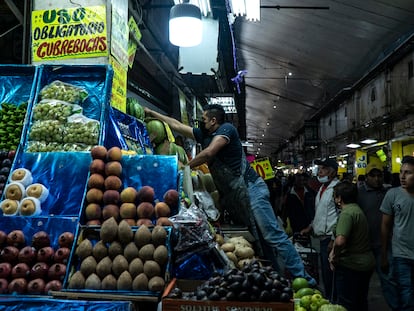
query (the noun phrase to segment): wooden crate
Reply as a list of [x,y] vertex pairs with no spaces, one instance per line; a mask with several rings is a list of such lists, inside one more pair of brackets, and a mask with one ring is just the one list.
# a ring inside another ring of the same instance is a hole
[[168,295],[171,290],[175,287],[179,287],[184,291],[188,291],[195,288],[201,281],[177,280],[173,279],[169,285],[163,295],[162,301],[162,311],[191,311],[195,310],[212,311],[294,311],[294,302],[252,302],[230,301],[203,301],[169,298]]

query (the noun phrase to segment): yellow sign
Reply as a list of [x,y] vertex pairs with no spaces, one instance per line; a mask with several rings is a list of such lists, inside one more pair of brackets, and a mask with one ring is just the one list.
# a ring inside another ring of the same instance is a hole
[[81,7],[62,9],[38,10],[32,12],[32,57],[33,61],[38,61],[62,59],[108,56],[108,47],[106,17],[106,10],[105,6],[93,6],[91,7]]
[[366,168],[368,161],[367,157],[367,153],[365,151],[357,150],[356,149],[355,158],[356,176],[363,175],[365,175]]
[[127,70],[121,66],[115,58],[111,56],[111,64],[113,68],[114,73],[112,86],[112,90],[111,105],[115,108],[123,112],[126,112],[126,105],[127,83]]
[[261,158],[263,159],[258,159],[250,163],[252,167],[257,173],[260,176],[265,180],[273,178],[275,176],[269,158]]

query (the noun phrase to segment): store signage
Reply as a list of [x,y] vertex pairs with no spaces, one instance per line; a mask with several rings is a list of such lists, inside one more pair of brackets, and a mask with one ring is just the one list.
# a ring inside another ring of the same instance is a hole
[[106,10],[105,6],[93,6],[91,7],[80,7],[63,9],[37,10],[32,12],[32,58],[34,62],[49,60],[77,58],[108,56],[108,47],[106,17]]
[[257,159],[249,164],[251,165],[251,166],[257,173],[260,176],[265,180],[273,178],[275,176],[269,158],[260,158],[262,159]]
[[112,106],[125,113],[126,111],[126,106],[127,84],[127,70],[113,57],[109,58],[114,72],[112,88],[111,101],[111,106]]
[[355,160],[356,158],[355,164],[356,172],[356,176],[363,175],[365,175],[365,173],[368,161],[367,160],[367,152],[360,150],[356,150],[355,155]]

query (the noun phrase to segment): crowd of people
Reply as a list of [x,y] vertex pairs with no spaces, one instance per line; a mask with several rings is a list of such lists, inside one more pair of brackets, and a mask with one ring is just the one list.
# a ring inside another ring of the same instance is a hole
[[405,156],[402,160],[398,181],[384,182],[384,170],[373,162],[368,165],[365,176],[358,177],[356,181],[348,174],[339,179],[337,162],[330,158],[313,161],[318,167],[317,176],[310,176],[306,172],[288,176],[276,175],[275,179],[263,181],[248,163],[236,128],[225,120],[225,113],[221,105],[206,105],[199,129],[184,124],[175,119],[145,108],[146,115],[157,118],[167,123],[173,131],[200,144],[203,149],[186,164],[191,168],[207,163],[219,193],[221,202],[233,223],[246,226],[256,239],[258,252],[270,261],[277,270],[281,261],[290,275],[307,279],[310,286],[317,286],[317,281],[307,271],[289,235],[294,234],[311,237],[319,242],[320,269],[324,293],[332,302],[341,304],[349,311],[367,311],[370,279],[375,270],[380,279],[385,300],[392,310],[405,311],[414,310],[414,156]]

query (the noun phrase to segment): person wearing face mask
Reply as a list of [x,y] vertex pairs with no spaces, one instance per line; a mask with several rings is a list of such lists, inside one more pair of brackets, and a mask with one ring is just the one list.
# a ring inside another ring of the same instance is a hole
[[279,269],[278,260],[279,255],[286,268],[293,277],[302,277],[307,279],[310,286],[316,286],[316,281],[306,271],[302,260],[286,233],[279,225],[270,202],[269,189],[264,181],[248,163],[236,128],[231,124],[225,121],[225,111],[221,105],[206,105],[204,109],[200,128],[193,128],[174,119],[144,107],[145,113],[167,123],[173,131],[177,132],[200,143],[203,149],[187,164],[192,168],[207,163],[217,189],[220,195],[220,206],[225,208],[234,224],[246,226],[257,240],[264,251],[263,255],[272,262],[274,268]]
[[334,186],[340,181],[337,177],[338,163],[333,159],[328,158],[321,160],[315,160],[314,162],[318,167],[317,178],[321,185],[315,199],[315,215],[310,225],[301,231],[301,234],[308,234],[312,233],[314,237],[318,239],[320,244],[320,265],[321,275],[324,287],[325,296],[335,301],[335,294],[333,286],[333,273],[329,265],[328,256],[331,249],[333,241],[332,240],[333,234],[332,230],[338,219],[338,213],[333,196]]

